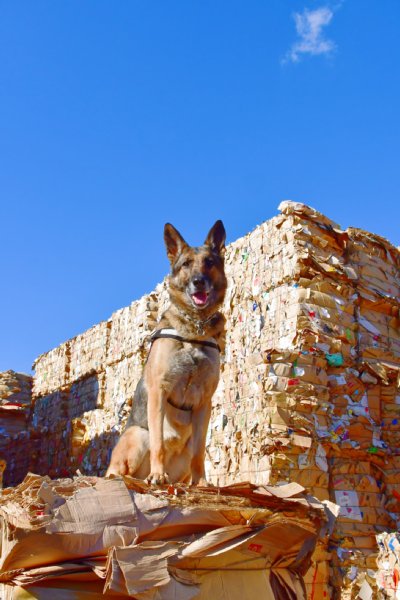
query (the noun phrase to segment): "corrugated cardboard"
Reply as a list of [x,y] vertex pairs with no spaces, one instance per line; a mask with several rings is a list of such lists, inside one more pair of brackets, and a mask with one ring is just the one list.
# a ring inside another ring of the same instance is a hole
[[297,484],[278,487],[261,487],[245,484],[218,489],[210,488],[165,487],[154,489],[138,480],[117,478],[109,479],[78,477],[73,480],[55,480],[30,474],[18,487],[6,489],[0,500],[0,513],[3,525],[0,577],[4,598],[48,598],[51,588],[58,598],[89,598],[104,588],[105,595],[119,594],[125,597],[170,599],[209,598],[212,589],[214,598],[250,600],[256,592],[266,599],[305,598],[303,579],[320,533],[324,535],[332,524],[333,507],[305,494],[305,490]]

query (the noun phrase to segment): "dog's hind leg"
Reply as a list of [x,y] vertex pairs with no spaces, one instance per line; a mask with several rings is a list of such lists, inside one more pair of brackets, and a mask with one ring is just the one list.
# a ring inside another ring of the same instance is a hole
[[149,432],[144,428],[137,426],[130,426],[122,435],[112,453],[110,464],[105,475],[128,475],[137,477],[143,479],[148,475],[150,470],[149,447]]

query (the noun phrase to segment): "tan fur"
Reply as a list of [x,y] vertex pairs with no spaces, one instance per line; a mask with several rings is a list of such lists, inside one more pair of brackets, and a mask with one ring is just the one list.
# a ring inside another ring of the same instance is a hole
[[[155,339],[144,369],[139,399],[145,394],[147,401],[148,430],[136,424],[129,426],[121,437],[113,452],[107,474],[129,474],[156,483],[183,481],[201,485],[205,483],[204,461],[207,429],[211,412],[211,400],[218,383],[220,364],[218,350],[207,346],[170,339]],[[204,245],[198,248],[189,247],[178,232],[169,223],[165,227],[165,241],[172,268],[169,283],[171,306],[162,316],[159,328],[174,328],[184,338],[190,340],[206,340],[212,337],[223,347],[225,318],[217,310],[222,303],[226,288],[226,280],[223,263],[225,231],[219,220],[210,231]],[[206,296],[205,305],[199,305],[194,301],[202,302]]]

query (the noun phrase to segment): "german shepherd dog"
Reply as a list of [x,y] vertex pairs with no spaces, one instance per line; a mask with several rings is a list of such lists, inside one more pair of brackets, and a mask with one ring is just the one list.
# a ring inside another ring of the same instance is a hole
[[206,485],[204,462],[207,430],[211,412],[211,400],[218,383],[220,367],[220,352],[224,343],[225,317],[218,311],[223,301],[227,284],[224,268],[225,230],[222,221],[217,221],[211,229],[203,245],[199,247],[190,247],[176,229],[170,224],[165,225],[164,238],[171,267],[169,278],[169,292],[171,304],[161,318],[158,330],[151,335],[151,347],[143,373],[135,391],[132,410],[125,430],[113,451],[106,475],[114,474],[135,476],[156,485],[168,482],[183,482],[198,485]]

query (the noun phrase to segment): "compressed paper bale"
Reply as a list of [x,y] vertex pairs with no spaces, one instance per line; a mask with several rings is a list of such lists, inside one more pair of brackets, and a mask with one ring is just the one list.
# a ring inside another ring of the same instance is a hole
[[32,423],[34,428],[39,430],[46,429],[52,431],[56,425],[58,423],[62,420],[67,420],[68,414],[68,392],[64,391],[54,391],[53,393],[41,396],[36,398],[34,404],[32,416]]
[[367,287],[375,296],[381,294],[391,297],[398,297],[400,292],[399,269],[399,253],[388,241],[373,234],[367,233],[360,230],[350,229],[349,257],[356,266],[359,273],[359,278],[363,280],[363,286]]
[[29,407],[32,399],[32,390],[33,378],[28,375],[10,370],[4,372],[0,372],[0,406],[7,404],[18,404],[24,407]]
[[101,372],[105,367],[106,354],[109,332],[109,322],[103,321],[88,330],[84,333],[73,338],[70,342],[70,355],[68,383],[72,383],[77,380],[90,374]]
[[109,463],[112,449],[117,441],[121,430],[115,426],[115,421],[113,415],[102,409],[95,409],[82,414],[80,417],[72,421],[72,430],[69,443],[71,457],[69,461],[70,468],[70,472],[74,472],[78,468],[83,474],[92,475],[104,475]]
[[47,475],[54,478],[58,476],[68,476],[73,474],[74,470],[72,459],[71,446],[71,437],[72,423],[66,418],[61,418],[52,424],[52,428],[42,428],[35,439],[35,444],[34,459],[31,466],[30,471],[35,470],[38,474]]
[[391,520],[384,509],[385,497],[382,493],[382,474],[380,470],[367,462],[356,462],[344,459],[332,458],[331,483],[336,503],[341,507],[338,517],[335,535],[356,535],[363,532],[371,532],[370,525],[378,523],[382,526],[390,526]]
[[400,481],[399,477],[400,465],[400,456],[391,456],[386,459],[383,471],[383,481],[385,488],[385,507],[388,512],[395,523],[398,530],[400,527]]
[[162,282],[157,285],[154,291],[151,295],[152,301],[157,307],[157,320],[158,322],[165,311],[166,311],[170,303],[170,300],[168,288],[168,276]]
[[106,366],[106,385],[104,401],[104,409],[115,415],[116,421],[121,410],[127,409],[132,405],[132,401],[135,390],[142,373],[143,367],[143,363],[141,357],[136,354],[113,365]]
[[33,398],[45,395],[65,387],[69,380],[70,341],[67,341],[56,348],[38,357],[34,362],[33,367],[35,371],[35,375],[33,381]]
[[132,314],[136,309],[137,303],[133,303],[129,306],[121,309],[113,313],[111,317],[111,325],[109,337],[109,343],[107,351],[107,364],[111,364],[119,361],[126,356],[129,356],[138,350],[134,338],[133,321]]
[[31,439],[30,431],[21,431],[10,437],[3,437],[0,441],[0,469],[2,477],[2,482],[4,487],[14,486],[20,483],[34,464],[33,458],[35,447],[35,440]]
[[6,440],[12,439],[16,435],[22,430],[26,429],[28,416],[25,411],[16,409],[14,410],[7,409],[0,407],[0,435],[3,443],[0,442],[0,454],[6,443]]
[[104,373],[99,373],[101,374],[92,375],[82,378],[74,382],[69,389],[67,401],[67,414],[69,419],[73,419],[86,412],[102,406],[104,402],[105,386],[105,377]]
[[107,353],[107,365],[110,365],[129,357],[140,354],[144,355],[146,351],[146,339],[154,328],[156,324],[159,307],[158,297],[155,292],[144,297],[140,300],[133,302],[130,306],[115,312],[110,319],[111,324],[110,328],[109,343]]

